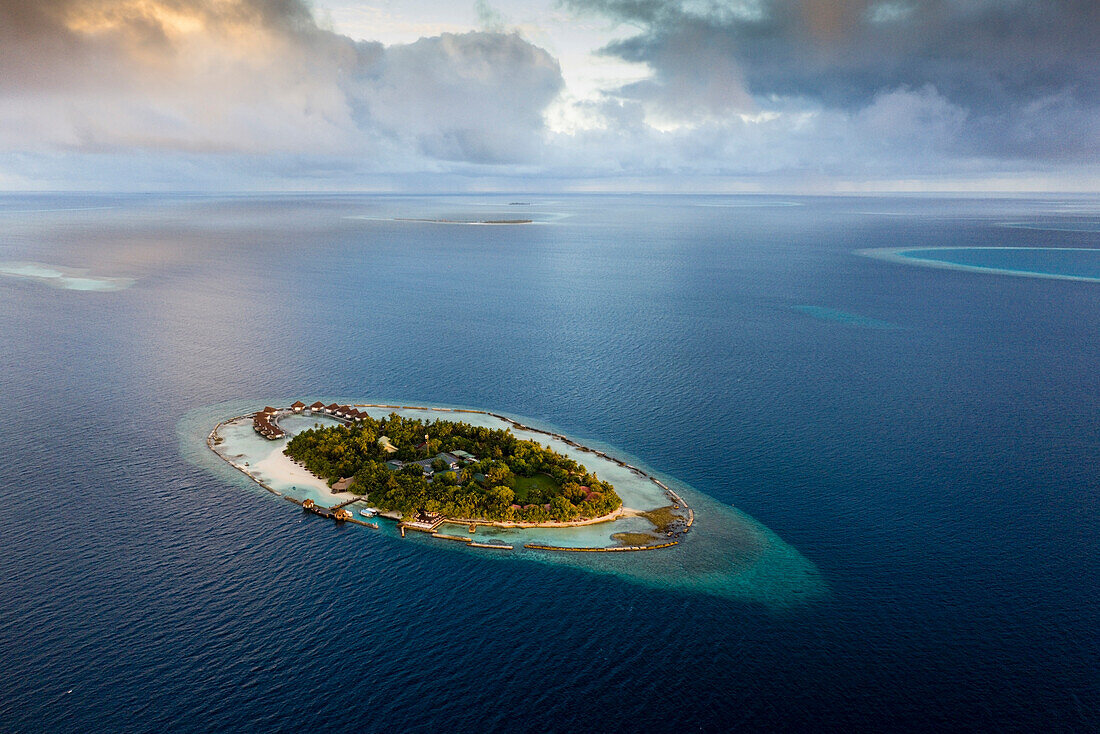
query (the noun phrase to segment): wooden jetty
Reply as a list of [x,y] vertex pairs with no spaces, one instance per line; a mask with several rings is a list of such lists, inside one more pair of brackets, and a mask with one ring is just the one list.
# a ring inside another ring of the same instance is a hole
[[441,533],[432,533],[430,537],[446,540],[468,543],[472,543],[473,539],[465,536],[460,536]]

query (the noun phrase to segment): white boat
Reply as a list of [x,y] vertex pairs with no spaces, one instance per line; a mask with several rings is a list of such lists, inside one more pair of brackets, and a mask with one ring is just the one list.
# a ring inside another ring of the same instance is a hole
[[378,508],[367,508],[359,511],[360,516],[368,518],[373,517],[378,514]]

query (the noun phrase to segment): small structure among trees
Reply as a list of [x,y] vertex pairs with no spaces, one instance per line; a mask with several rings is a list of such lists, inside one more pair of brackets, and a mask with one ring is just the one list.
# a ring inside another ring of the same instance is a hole
[[609,514],[623,505],[612,485],[599,479],[573,460],[533,441],[519,439],[509,430],[488,428],[455,421],[422,421],[393,414],[378,420],[363,413],[350,425],[307,430],[290,439],[285,452],[315,474],[334,483],[333,489],[345,482],[352,493],[367,495],[374,506],[402,512],[410,521],[418,511],[456,519],[537,522],[589,519]]

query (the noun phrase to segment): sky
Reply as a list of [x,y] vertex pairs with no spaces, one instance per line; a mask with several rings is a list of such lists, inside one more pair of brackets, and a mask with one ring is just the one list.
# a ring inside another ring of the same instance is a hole
[[0,0],[0,190],[679,191],[833,193],[892,191],[1100,191],[1100,2],[1092,0],[347,0]]

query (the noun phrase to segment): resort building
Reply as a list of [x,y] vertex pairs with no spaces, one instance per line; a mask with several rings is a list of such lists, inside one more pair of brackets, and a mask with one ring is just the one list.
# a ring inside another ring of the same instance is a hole
[[[294,403],[288,408],[282,410],[268,406],[253,416],[254,426],[256,432],[271,440],[286,438],[286,432],[279,428],[276,422],[280,412],[285,414],[292,413],[297,414],[305,411],[311,414],[326,414],[336,418],[350,422],[356,422],[361,421],[368,417],[367,413],[347,405],[339,405],[334,403],[327,406],[318,401],[308,406],[300,400]],[[383,447],[389,454],[397,450],[387,438]]]
[[274,421],[278,411],[274,408],[267,407],[262,411],[253,415],[253,427],[255,431],[264,437],[270,440],[277,440],[285,437],[285,432],[280,429]]

